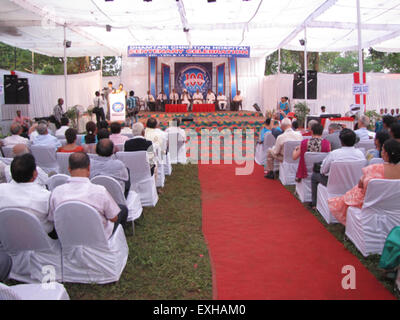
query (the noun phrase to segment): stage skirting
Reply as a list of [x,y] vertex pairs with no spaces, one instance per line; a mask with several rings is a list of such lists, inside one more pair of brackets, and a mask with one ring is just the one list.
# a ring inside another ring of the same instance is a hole
[[[215,105],[213,104],[195,104],[194,103],[192,112],[215,112]],[[187,112],[187,105],[185,104],[166,104],[165,107],[165,111],[168,112]]]

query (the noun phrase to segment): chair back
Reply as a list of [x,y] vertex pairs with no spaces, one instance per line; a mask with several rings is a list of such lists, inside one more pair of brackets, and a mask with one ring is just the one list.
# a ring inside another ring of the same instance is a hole
[[296,147],[300,145],[301,141],[288,141],[284,143],[283,162],[292,163],[297,163],[299,162],[298,158],[297,160],[293,160],[293,152]]
[[36,161],[37,166],[41,167],[42,169],[48,173],[51,171],[59,172],[59,167],[56,156],[56,151],[54,147],[52,146],[32,145],[31,148],[32,155],[33,155]]
[[275,144],[276,140],[274,136],[273,136],[271,132],[268,132],[264,134],[263,148],[265,151],[265,152],[270,148],[272,148]]
[[65,139],[66,141],[65,135],[56,135],[56,138],[60,140],[61,140]]
[[13,158],[6,158],[0,157],[0,161],[7,165],[10,165],[13,160]]
[[82,145],[82,138],[86,135],[82,134],[78,134],[77,136],[76,143],[78,145]]
[[115,147],[118,153],[119,152],[124,151],[124,144],[116,144]]
[[0,300],[22,300],[22,298],[10,287],[2,283],[0,283]]
[[67,140],[65,139],[59,139],[60,142],[62,146],[68,145],[67,144]]
[[147,151],[136,151],[134,152],[117,152],[116,155],[117,159],[121,160],[126,166],[129,169],[131,181],[133,183],[139,183],[150,178],[151,178],[150,165],[148,159]]
[[363,140],[358,142],[355,146],[357,148],[364,148],[366,150],[375,149],[375,143],[374,139],[371,139],[367,140]]
[[2,149],[3,153],[5,158],[13,158],[13,146],[3,146]]
[[306,166],[307,170],[307,176],[310,177],[312,176],[314,163],[320,162],[324,160],[327,156],[330,153],[320,152],[306,152],[304,156]]
[[132,139],[133,138],[133,134],[131,133],[120,133],[125,136],[126,136],[130,139]]
[[62,246],[63,247],[83,246],[108,247],[108,242],[105,236],[102,222],[98,212],[92,207],[84,203],[76,201],[69,201],[64,203],[63,203],[55,209],[54,216],[55,227]]
[[69,158],[71,154],[72,153],[57,152],[56,155],[57,162],[59,166],[59,173],[66,175],[69,175],[68,166],[69,168]]
[[327,186],[328,192],[329,194],[338,195],[342,195],[352,188],[357,185],[362,175],[362,169],[366,164],[366,160],[359,160],[355,161],[334,161],[331,165]]
[[400,216],[400,208],[399,204],[400,192],[400,179],[373,179],[369,181],[366,192],[364,201],[363,208],[369,208],[373,207],[377,213],[382,214],[384,213],[389,214],[396,214]]
[[43,250],[51,248],[50,239],[44,230],[40,222],[36,216],[20,208],[7,208],[0,210],[0,242],[6,251],[10,252],[14,252],[34,250]]
[[112,177],[101,175],[94,177],[91,180],[92,183],[104,186],[110,194],[117,204],[124,205],[126,205],[126,200],[124,196],[124,192],[121,186],[118,182],[117,180]]
[[381,158],[372,158],[369,162],[370,165],[375,164],[380,164],[384,163],[384,160]]
[[63,174],[57,174],[52,176],[48,179],[47,184],[49,191],[53,191],[57,186],[64,184],[68,182],[70,178],[70,176]]

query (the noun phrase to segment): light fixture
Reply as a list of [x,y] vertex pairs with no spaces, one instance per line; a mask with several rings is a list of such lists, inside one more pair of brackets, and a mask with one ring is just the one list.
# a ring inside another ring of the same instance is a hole
[[64,43],[64,45],[66,48],[70,48],[72,44],[72,42],[71,41],[67,41],[67,39]]
[[106,30],[107,32],[111,32],[111,25],[106,25]]
[[304,39],[300,39],[299,41],[301,46],[304,46],[305,44],[305,40]]

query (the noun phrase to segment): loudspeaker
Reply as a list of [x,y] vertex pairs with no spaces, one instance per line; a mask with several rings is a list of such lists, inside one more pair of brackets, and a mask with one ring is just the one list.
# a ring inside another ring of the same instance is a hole
[[5,104],[16,104],[17,102],[17,76],[13,75],[4,75],[4,94]]
[[[304,80],[293,80],[293,99],[304,99],[304,93],[305,89]],[[317,98],[317,79],[312,78],[308,80],[307,95],[307,99],[312,100],[318,99]]]
[[30,102],[29,88],[28,79],[26,78],[21,78],[17,79],[17,104],[29,104]]
[[313,70],[308,70],[307,75],[308,79],[316,79],[317,77],[317,71]]

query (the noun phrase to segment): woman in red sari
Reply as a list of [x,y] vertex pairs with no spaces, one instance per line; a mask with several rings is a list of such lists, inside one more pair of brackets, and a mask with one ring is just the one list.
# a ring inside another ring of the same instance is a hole
[[296,175],[296,181],[299,182],[304,178],[307,178],[307,170],[305,160],[305,152],[330,152],[331,150],[330,142],[326,139],[322,139],[323,127],[320,123],[315,123],[311,128],[312,137],[310,139],[306,139],[302,140],[301,145],[294,150],[292,156],[294,161],[300,158],[298,167]]
[[390,139],[385,142],[382,151],[382,158],[385,162],[382,164],[375,164],[362,168],[363,174],[358,185],[354,187],[342,196],[333,198],[328,200],[328,205],[332,214],[338,221],[344,225],[346,225],[346,220],[347,210],[349,206],[361,208],[363,205],[366,191],[369,181],[373,179],[400,179],[400,143],[394,139]]

